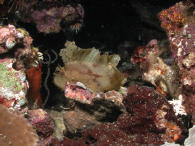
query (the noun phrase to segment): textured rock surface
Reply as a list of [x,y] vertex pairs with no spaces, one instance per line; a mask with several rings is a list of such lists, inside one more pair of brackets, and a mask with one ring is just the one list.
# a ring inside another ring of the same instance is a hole
[[194,89],[195,81],[194,70],[195,70],[194,66],[195,64],[194,60],[195,44],[195,25],[194,12],[195,12],[194,8],[194,4],[189,1],[187,2],[181,2],[176,4],[170,8],[160,12],[159,16],[160,18],[162,27],[164,28],[167,33],[169,41],[170,41],[170,49],[172,53],[176,63],[179,69],[180,78],[180,82],[182,87],[182,96],[184,100],[184,102],[183,103],[188,113],[192,113],[194,111],[195,107],[195,87]]
[[179,95],[180,91],[179,90],[178,74],[176,69],[173,64],[168,65],[169,61],[168,63],[165,62],[170,60],[172,58],[166,56],[163,58],[159,57],[164,53],[168,54],[168,50],[169,49],[165,48],[169,46],[161,45],[165,42],[159,42],[156,40],[151,40],[146,46],[138,47],[131,58],[131,62],[135,64],[139,65],[140,68],[142,73],[142,79],[154,85],[161,94],[168,94],[177,99]]
[[25,0],[22,4],[22,8],[19,12],[21,16],[20,15],[20,20],[27,23],[33,23],[35,24],[38,31],[46,34],[53,33],[57,33],[61,31],[69,31],[78,32],[82,26],[83,22],[84,14],[84,10],[82,6],[78,3],[73,0],[72,1],[62,0],[64,1],[56,0],[51,1],[49,0],[40,1],[38,0],[31,0],[29,1]]
[[18,28],[18,30],[15,26],[11,25],[7,25],[9,26],[0,26],[0,45],[1,43],[0,49],[0,53],[3,58],[9,57],[15,58],[14,62],[13,67],[18,70],[23,69],[29,68],[33,66],[37,66],[39,63],[40,59],[42,59],[41,53],[37,50],[39,49],[33,47],[32,45],[32,41],[33,41],[29,34],[26,30]]
[[20,109],[23,105],[27,103],[26,94],[27,94],[28,86],[28,82],[26,78],[25,72],[22,70],[17,71],[12,67],[13,65],[13,59],[0,59],[0,103],[8,107],[13,108],[18,108]]
[[0,145],[3,146],[11,146],[9,145],[18,146],[24,145],[27,146],[37,146],[38,142],[38,137],[29,122],[20,115],[15,114],[11,112],[6,108],[1,105],[0,106]]
[[52,135],[54,131],[54,126],[55,128],[54,122],[51,118],[47,112],[42,109],[36,109],[34,110],[28,110],[27,117],[30,123],[32,124],[40,138],[44,139]]

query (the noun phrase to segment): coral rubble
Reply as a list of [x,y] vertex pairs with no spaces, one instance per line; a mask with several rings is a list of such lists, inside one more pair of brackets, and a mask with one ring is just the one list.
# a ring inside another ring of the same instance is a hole
[[84,103],[91,104],[93,99],[96,97],[96,94],[91,91],[85,87],[77,85],[78,84],[73,84],[67,83],[65,86],[64,92],[65,97],[76,100],[77,101]]

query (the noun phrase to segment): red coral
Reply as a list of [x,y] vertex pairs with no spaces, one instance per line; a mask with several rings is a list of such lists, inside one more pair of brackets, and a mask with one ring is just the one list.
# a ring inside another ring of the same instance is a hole
[[[136,86],[131,86],[128,91],[128,95],[124,100],[124,104],[127,110],[131,115],[132,116],[123,116],[118,119],[118,126],[122,129],[128,133],[134,134],[153,133],[158,134],[162,139],[160,140],[164,141],[168,141],[170,142],[178,140],[181,136],[181,130],[182,132],[181,126],[178,121],[171,106],[166,100],[166,98],[160,95],[152,88],[141,86],[142,87]],[[172,130],[172,133],[168,132]]]

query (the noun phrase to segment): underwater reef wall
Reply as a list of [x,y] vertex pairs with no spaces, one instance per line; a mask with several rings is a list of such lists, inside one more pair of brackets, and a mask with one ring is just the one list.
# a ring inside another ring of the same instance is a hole
[[57,33],[61,31],[67,31],[78,32],[82,26],[83,24],[84,12],[84,8],[77,2],[73,0],[72,1],[66,0],[52,0],[54,1],[46,0],[41,1],[37,0],[29,0],[31,1],[24,0],[21,4],[21,9],[19,9],[19,20],[25,23],[31,23],[35,24],[38,31],[46,34],[51,33]]
[[[55,47],[51,48],[61,53],[58,54],[52,50],[56,58],[52,60],[54,57],[49,54],[51,50],[45,50],[44,58],[38,48],[33,47],[33,40],[28,32],[21,28],[17,28],[13,25],[0,26],[0,145],[27,146],[106,146],[129,146],[174,144],[175,143],[185,144],[189,146],[193,141],[195,117],[195,75],[195,19],[195,8],[194,3],[189,1],[182,1],[169,8],[162,11],[158,14],[161,24],[167,35],[167,40],[159,40],[153,39],[146,44],[138,47],[133,51],[129,52],[129,42],[123,41],[117,50],[119,54],[112,54],[96,48],[90,48],[80,47],[76,42],[70,41],[65,41],[65,48],[58,50],[58,42],[53,42]],[[58,32],[63,31],[63,35],[68,31],[77,32],[83,26],[84,10],[80,3],[76,0],[23,0],[18,17],[22,23],[35,25],[37,29],[35,33],[49,40],[53,37],[60,36]],[[55,95],[48,93],[49,100],[53,99],[57,102],[46,106],[42,104],[43,99],[40,93],[42,86],[57,92]],[[143,20],[153,28],[160,29],[156,22],[152,23]],[[131,3],[136,9],[138,5],[143,6],[140,2]],[[43,44],[36,44],[46,46],[51,43],[42,41]],[[45,81],[42,79],[42,75],[47,77]],[[187,135],[189,129],[189,137],[184,141]],[[141,19],[147,19],[142,14]],[[128,63],[123,67],[121,63]],[[46,66],[42,73],[42,66]],[[10,108],[15,112],[9,112]],[[58,33],[57,35],[49,33]],[[144,10],[148,11],[148,7]],[[122,55],[122,62],[120,59]]]
[[14,28],[16,27],[12,25],[9,25],[5,26],[0,26],[0,45],[1,43],[0,50],[0,84],[0,103],[7,106],[8,107],[21,109],[20,108],[27,103],[27,97],[26,97],[29,87],[29,83],[27,79],[26,72],[29,68],[36,67],[37,67],[42,59],[42,55],[39,51],[38,48],[33,47],[32,44],[32,39],[29,34],[28,32],[23,29],[19,28]]
[[195,70],[194,66],[195,64],[194,60],[195,52],[195,17],[194,12],[195,7],[193,3],[188,2],[180,2],[168,9],[163,11],[159,14],[159,19],[160,17],[162,27],[164,28],[167,33],[170,44],[170,49],[172,53],[174,59],[177,65],[179,70],[180,82],[182,90],[183,103],[187,112],[191,114],[194,112],[195,108],[194,102],[195,96],[195,92],[194,88],[195,82],[195,78],[194,73],[195,75]]

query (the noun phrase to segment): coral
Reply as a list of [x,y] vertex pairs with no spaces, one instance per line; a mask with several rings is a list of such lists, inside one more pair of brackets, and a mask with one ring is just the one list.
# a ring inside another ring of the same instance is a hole
[[61,31],[61,30],[66,31],[70,30],[68,31],[78,32],[82,26],[83,22],[84,14],[84,10],[82,6],[79,3],[71,1],[64,0],[62,1],[54,1],[46,0],[42,1],[36,0],[35,1],[31,0],[29,1],[25,0],[23,4],[23,9],[19,11],[21,15],[20,18],[21,21],[29,23],[33,23],[35,24],[38,31],[44,33],[48,34],[49,33],[57,33]]
[[166,31],[169,41],[167,45],[163,45],[163,41],[159,42],[156,40],[152,40],[145,46],[138,47],[135,51],[131,59],[131,62],[138,65],[141,70],[142,74],[142,79],[151,83],[156,87],[156,90],[165,95],[171,95],[171,97],[177,99],[171,101],[177,114],[191,114],[194,110],[195,106],[194,101],[195,96],[194,95],[195,91],[194,84],[195,86],[194,69],[195,64],[194,59],[195,55],[194,51],[195,45],[195,22],[194,16],[195,8],[194,4],[190,1],[185,2],[180,2],[169,8],[160,12],[159,14],[159,18],[161,22],[161,27]]
[[123,99],[126,94],[127,91],[125,90],[127,90],[124,86],[123,88],[121,87],[122,88],[118,91],[112,90],[98,95],[99,98],[96,99],[100,100],[101,99],[113,102],[114,104],[120,107],[124,106],[123,105]]
[[160,93],[165,94],[170,94],[172,97],[177,98],[178,98],[179,94],[180,93],[178,89],[179,89],[178,75],[177,71],[174,66],[168,64],[164,62],[170,58],[166,58],[166,60],[160,57],[166,50],[167,52],[167,50],[163,48],[167,46],[165,46],[160,45],[163,43],[159,42],[158,44],[157,40],[151,40],[146,46],[142,46],[137,48],[131,58],[131,62],[138,65],[142,72],[142,79],[151,83],[155,86]]
[[[168,9],[163,11],[159,14],[160,16],[161,24],[167,23],[171,24],[171,27],[175,27],[175,29],[169,29],[169,27],[163,27],[167,33],[170,44],[170,49],[172,53],[172,55],[178,67],[179,71],[180,83],[182,88],[181,95],[184,101],[183,102],[184,107],[185,106],[186,111],[190,114],[194,111],[195,107],[195,101],[194,103],[195,97],[195,87],[194,89],[195,82],[194,73],[195,67],[194,69],[195,61],[194,63],[195,41],[195,24],[194,17],[195,7],[193,3],[189,1],[187,2],[189,3],[183,2],[177,3],[177,4]],[[173,17],[170,19],[170,16],[177,16],[179,15],[183,15],[179,18],[183,19],[182,21],[182,25],[178,26],[179,25],[175,25],[172,23],[178,21],[178,19]],[[166,13],[166,15],[163,14]]]
[[33,126],[36,130],[37,133],[41,139],[44,139],[52,135],[54,131],[54,126],[55,128],[54,122],[51,118],[47,112],[42,109],[36,109],[34,110],[28,110],[27,117],[29,121]]
[[115,104],[119,106],[121,106],[123,105],[122,101],[125,93],[120,93],[120,91],[117,91],[113,90],[103,93],[104,92],[98,93],[96,93],[91,90],[90,89],[85,87],[86,86],[79,82],[75,83],[77,84],[73,84],[67,83],[65,86],[64,93],[65,97],[78,101],[85,104],[92,104],[97,100],[102,100],[111,101]]
[[26,97],[27,92],[28,88],[28,82],[26,78],[25,72],[22,70],[20,70],[18,71],[12,68],[13,62],[15,60],[11,59],[0,59],[0,103],[8,107],[16,108],[20,108],[27,102]]
[[13,66],[17,70],[29,68],[33,66],[37,66],[39,63],[40,59],[42,59],[41,53],[39,52],[37,48],[32,47],[32,39],[28,33],[28,32],[23,29],[20,28],[16,29],[15,26],[11,25],[7,25],[9,26],[0,26],[0,54],[5,58],[9,56],[11,56],[16,59],[15,60]]
[[68,42],[65,44],[66,48],[61,50],[60,55],[61,56],[64,63],[64,67],[58,67],[54,75],[54,81],[55,85],[56,85],[63,90],[64,90],[65,84],[68,82],[73,83],[80,82],[82,83],[88,88],[95,92],[102,92],[117,89],[119,89],[123,82],[124,78],[123,74],[122,73],[118,71],[116,67],[120,59],[118,55],[110,55],[106,54],[100,55],[100,52],[94,48],[90,49],[82,49],[76,46],[74,42]]
[[[81,131],[81,136],[76,139],[68,139],[66,138],[60,142],[61,141],[52,141],[56,144],[60,144],[66,146],[67,143],[71,145],[75,144],[79,141],[81,145],[92,145],[97,146],[104,145],[113,146],[111,145],[118,146],[124,145],[133,146],[146,145],[150,144],[157,145],[163,144],[166,142],[174,142],[182,138],[182,133],[183,129],[181,123],[175,115],[171,105],[167,102],[166,98],[159,94],[152,88],[144,86],[130,86],[128,90],[128,94],[124,100],[124,104],[126,108],[127,112],[121,114],[115,122],[98,124],[91,128],[85,129]],[[74,125],[78,125],[78,120]]]
[[174,32],[181,28],[184,24],[185,20],[186,22],[185,17],[183,13],[184,9],[184,6],[183,8],[182,3],[177,3],[177,4],[173,6],[168,9],[164,10],[160,12],[159,17],[162,23],[161,22],[161,27],[167,30],[167,31]]
[[32,39],[28,33],[28,32],[23,29],[19,28],[15,28],[15,26],[11,25],[7,25],[9,26],[0,26],[0,58],[1,56],[0,63],[0,76],[1,80],[0,84],[1,88],[0,95],[0,102],[7,106],[8,107],[15,107],[19,108],[26,103],[26,96],[28,88],[28,82],[26,78],[26,69],[30,69],[29,68],[38,66],[40,62],[43,58],[42,59],[42,55],[38,50],[38,48],[34,48],[32,45]]
[[3,146],[11,146],[9,145],[18,146],[23,146],[21,145],[30,146],[37,146],[38,140],[38,138],[34,130],[31,125],[27,122],[28,121],[21,116],[11,112],[6,108],[1,105],[0,106],[0,145]]
[[[80,83],[74,84],[70,84],[68,83],[65,88],[65,97],[69,99],[73,99],[73,100],[77,101],[74,107],[74,112],[75,114],[80,113],[82,117],[82,113],[84,112],[89,113],[93,116],[99,121],[115,121],[118,116],[124,109],[123,103],[122,102],[124,95],[124,93],[120,93],[123,91],[117,91],[113,90],[103,93],[104,92],[99,93],[95,93],[90,90]],[[77,108],[76,109],[77,106],[83,110],[85,111],[76,110]],[[79,118],[79,115],[76,117]],[[86,117],[88,117],[87,114]],[[78,120],[77,118],[76,122]],[[84,121],[83,118],[82,121]],[[68,111],[67,114],[69,113]]]
[[0,43],[1,45],[0,50],[0,54],[5,53],[14,48],[15,45],[23,40],[24,36],[25,35],[21,32],[17,30],[16,29],[13,25],[9,25],[7,26],[1,26],[0,29]]
[[135,146],[139,144],[135,142],[135,138],[134,136],[130,136],[125,133],[124,132],[119,130],[118,128],[111,124],[102,124],[90,129],[83,132],[83,138],[81,139],[85,140],[85,143],[89,145],[99,146],[100,145],[106,145],[111,146],[113,145],[118,146],[122,145]]
[[175,114],[178,115],[187,115],[186,110],[185,112],[185,107],[183,105],[183,96],[180,94],[178,98],[178,99],[175,100],[175,99],[168,101],[173,107],[174,109]]
[[132,116],[127,115],[127,116],[120,116],[118,120],[119,122],[118,126],[128,133],[150,133],[156,131],[155,133],[160,135],[159,136],[163,139],[160,139],[165,142],[172,142],[177,140],[182,137],[181,135],[182,131],[182,127],[180,122],[177,119],[171,106],[166,99],[166,98],[156,92],[153,88],[142,86],[130,86],[128,90],[128,94],[127,96],[124,100],[124,104],[126,108],[126,109]]
[[93,99],[96,97],[96,94],[91,91],[85,87],[84,86],[80,86],[77,84],[73,84],[67,83],[65,86],[64,93],[65,97],[70,98],[68,99],[73,99],[80,102],[87,104],[91,104]]

